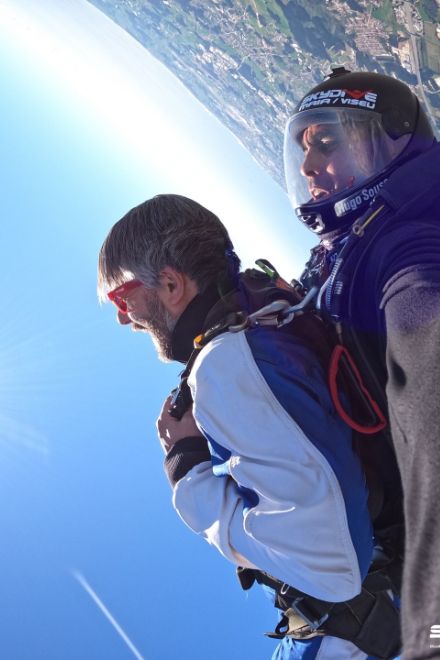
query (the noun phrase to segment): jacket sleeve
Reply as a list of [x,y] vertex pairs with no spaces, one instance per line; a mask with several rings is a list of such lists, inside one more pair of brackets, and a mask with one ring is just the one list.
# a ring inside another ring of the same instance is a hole
[[[387,346],[387,369],[388,373],[387,394],[389,410],[393,426],[393,438],[397,443],[419,438],[421,443],[430,436],[438,445],[438,399],[440,388],[440,267],[426,265],[415,269],[409,267],[399,273],[387,284],[382,302],[385,315]],[[424,453],[420,445],[417,451]]]
[[[405,510],[406,522],[420,549],[437,546],[429,542],[436,527],[440,494],[439,396],[440,388],[440,264],[431,263],[405,269],[396,274],[387,284],[382,302],[385,316],[387,346],[386,353],[388,380],[386,389],[392,435],[399,462],[405,494]],[[418,565],[414,573],[427,564],[427,559],[422,551],[415,561]]]
[[[432,620],[438,615],[440,604],[438,587],[440,531],[438,523],[438,509],[440,498],[440,450],[439,435],[440,419],[440,244],[439,237],[428,233],[424,236],[420,226],[411,241],[411,251],[416,259],[413,263],[395,273],[385,287],[382,303],[385,318],[387,347],[386,353],[388,380],[386,389],[392,437],[398,459],[403,484],[406,528],[404,599],[405,605],[404,618],[407,634],[405,642],[408,654],[416,656],[425,632],[425,620]],[[408,252],[403,245],[402,252]]]
[[[394,247],[387,253],[385,275],[386,282],[382,289],[381,307],[384,312],[386,332],[386,357],[388,377],[387,396],[394,441],[399,445],[417,437],[422,442],[430,436],[438,444],[438,393],[440,389],[440,231],[435,227],[406,223],[401,232],[397,231],[387,241]],[[419,446],[419,454],[424,451]]]
[[345,505],[338,481],[328,462],[276,399],[255,363],[244,333],[226,333],[205,347],[192,372],[189,381],[193,394],[195,419],[209,442],[212,460],[198,462],[176,482],[174,490],[174,506],[185,523],[195,532],[201,535],[232,563],[260,569],[313,596],[331,601],[343,601],[359,593],[361,581],[359,566],[348,528]]

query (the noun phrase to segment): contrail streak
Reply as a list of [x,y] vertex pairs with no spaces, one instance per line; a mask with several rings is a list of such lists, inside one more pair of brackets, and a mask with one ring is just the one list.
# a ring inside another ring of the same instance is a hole
[[145,660],[145,659],[131,641],[127,635],[90,585],[81,573],[74,570],[73,575],[79,583],[89,595],[126,644],[137,660]]

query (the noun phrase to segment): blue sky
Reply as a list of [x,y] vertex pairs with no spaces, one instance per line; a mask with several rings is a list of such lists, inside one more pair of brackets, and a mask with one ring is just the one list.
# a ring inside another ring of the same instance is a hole
[[[113,308],[97,304],[95,286],[97,252],[109,228],[128,208],[159,192],[176,192],[196,198],[224,219],[246,266],[262,255],[275,262],[287,278],[299,273],[313,239],[295,222],[286,197],[236,141],[161,65],[119,28],[83,0],[0,0],[1,226],[3,320],[0,332],[0,522],[3,540],[0,549],[2,571],[0,656],[12,660],[122,660],[136,656],[114,624],[118,623],[145,660],[269,658],[273,644],[261,635],[274,624],[272,609],[258,590],[247,595],[240,591],[230,565],[183,525],[171,508],[169,487],[162,471],[162,454],[155,436],[154,421],[166,395],[175,384],[178,366],[158,364],[150,339],[115,325]],[[113,625],[98,603],[102,602],[115,619]]]

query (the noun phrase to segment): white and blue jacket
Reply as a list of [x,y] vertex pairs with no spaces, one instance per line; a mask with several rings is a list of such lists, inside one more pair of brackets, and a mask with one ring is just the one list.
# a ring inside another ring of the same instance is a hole
[[[256,328],[245,332],[221,334],[202,349],[188,379],[194,402],[193,412],[197,424],[207,441],[207,447],[198,437],[178,441],[166,459],[166,468],[173,487],[173,504],[180,517],[193,531],[203,537],[233,564],[264,571],[314,597],[329,601],[346,601],[358,594],[371,561],[373,546],[373,535],[368,510],[365,480],[359,460],[352,448],[351,433],[334,411],[322,369],[317,359],[293,334],[270,328]],[[362,659],[367,656],[349,642],[331,637],[303,641],[285,640],[277,652],[276,658]]]

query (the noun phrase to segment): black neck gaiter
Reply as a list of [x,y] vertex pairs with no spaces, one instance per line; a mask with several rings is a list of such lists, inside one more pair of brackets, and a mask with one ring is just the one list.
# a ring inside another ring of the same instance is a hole
[[179,318],[173,331],[171,341],[172,355],[172,359],[183,363],[187,362],[193,350],[193,341],[195,337],[201,333],[204,328],[205,320],[212,308],[218,303],[220,296],[217,285],[212,285],[204,292],[196,295],[186,308]]

